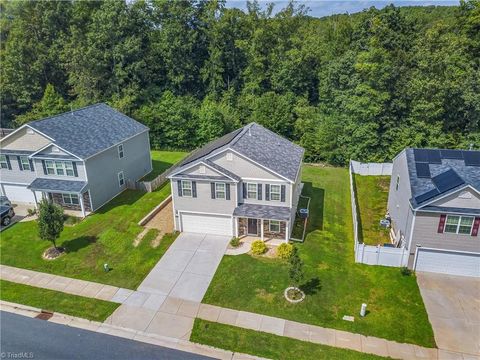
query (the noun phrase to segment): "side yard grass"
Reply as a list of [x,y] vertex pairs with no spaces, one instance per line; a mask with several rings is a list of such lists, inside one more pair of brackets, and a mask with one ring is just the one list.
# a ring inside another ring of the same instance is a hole
[[196,318],[194,325],[190,341],[203,344],[217,347],[236,352],[244,353],[272,359],[334,359],[357,360],[365,360],[384,359],[377,356],[344,349],[315,344],[285,337],[270,334],[207,321]]
[[360,240],[369,245],[376,245],[390,242],[389,229],[381,228],[379,221],[384,218],[387,208],[388,196],[390,180],[390,176],[363,176],[356,174],[354,177],[356,188],[359,216],[359,226]]
[[151,173],[145,176],[142,180],[145,181],[150,181],[154,179],[159,175],[176,163],[185,157],[187,154],[186,152],[176,151],[165,151],[151,150],[152,165],[153,169]]
[[[287,264],[276,259],[254,258],[247,254],[238,256],[225,256],[222,261],[204,298],[203,302],[282,318],[332,328],[429,347],[435,347],[433,332],[414,276],[403,276],[398,268],[354,264],[353,234],[349,190],[348,170],[341,168],[325,168],[305,166],[303,171],[304,195],[311,197],[310,214],[305,242],[296,245],[305,264],[305,280],[302,286],[308,297],[300,304],[290,304],[283,298],[283,291],[289,284]],[[368,304],[368,315],[363,318],[358,316],[362,302]],[[355,315],[355,322],[341,320],[344,315]]]
[[[137,222],[170,194],[170,186],[168,182],[163,186],[152,193],[147,193],[131,190],[126,190],[93,214],[73,226],[65,226],[57,245],[67,248],[67,253],[56,260],[48,261],[42,259],[43,251],[52,245],[48,242],[41,240],[38,236],[38,227],[36,221],[24,222],[17,223],[2,232],[0,238],[0,260],[2,264],[112,285],[125,288],[135,289],[176,238],[176,234],[166,234],[158,247],[152,247],[150,240],[142,241],[138,246],[134,246],[134,240],[143,229]],[[104,272],[104,266],[105,262],[110,266],[110,272]],[[175,153],[172,158],[179,155]]]
[[68,294],[62,292],[33,287],[28,285],[19,284],[3,280],[0,280],[0,299],[6,301],[22,304],[50,311],[83,318],[100,322],[103,322],[107,317],[113,313],[120,304],[111,302],[74,295]]

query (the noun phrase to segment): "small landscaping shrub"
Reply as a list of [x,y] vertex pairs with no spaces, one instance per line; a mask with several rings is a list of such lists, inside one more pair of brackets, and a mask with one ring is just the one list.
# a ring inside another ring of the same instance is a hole
[[288,259],[291,257],[293,250],[293,245],[286,243],[282,243],[281,245],[277,247],[276,253],[279,258],[284,259]]
[[260,255],[266,252],[267,248],[267,247],[264,242],[260,240],[257,240],[253,242],[251,246],[251,252],[256,255]]
[[32,208],[28,208],[30,209],[27,209],[27,214],[28,216],[32,216],[36,214],[36,209]]
[[237,237],[233,237],[230,241],[230,245],[235,248],[239,246],[240,244],[240,239]]
[[405,267],[401,267],[400,271],[403,276],[409,276],[413,273],[412,272],[411,270],[404,266]]

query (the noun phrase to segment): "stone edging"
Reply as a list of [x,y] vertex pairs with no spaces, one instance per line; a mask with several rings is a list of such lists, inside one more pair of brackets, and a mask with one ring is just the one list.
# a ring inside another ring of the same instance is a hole
[[167,206],[170,201],[172,201],[172,196],[171,194],[165,199],[149,213],[137,223],[139,226],[143,226],[147,223],[157,214],[165,207]]

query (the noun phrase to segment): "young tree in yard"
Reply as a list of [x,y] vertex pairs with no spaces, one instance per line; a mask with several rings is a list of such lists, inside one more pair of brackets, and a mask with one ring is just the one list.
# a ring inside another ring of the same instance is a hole
[[60,235],[63,230],[64,224],[63,210],[60,206],[56,205],[49,201],[44,198],[39,204],[39,212],[38,219],[39,235],[42,240],[48,240],[52,242],[55,249],[57,249],[56,242]]
[[303,280],[304,276],[303,266],[303,262],[300,258],[298,254],[298,250],[294,245],[291,256],[289,259],[289,276],[291,283],[291,285],[298,289],[301,281]]

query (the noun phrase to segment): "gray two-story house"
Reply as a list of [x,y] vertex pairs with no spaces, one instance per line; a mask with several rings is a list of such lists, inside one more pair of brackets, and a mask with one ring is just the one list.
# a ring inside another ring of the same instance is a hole
[[415,149],[407,148],[394,158],[388,203],[388,210],[392,220],[392,229],[395,236],[395,241],[403,243],[409,253],[409,267],[419,271],[427,271],[457,275],[480,276],[480,238],[479,234],[480,218],[480,151],[445,150],[433,149]]
[[0,140],[0,187],[2,195],[6,195],[13,203],[36,205],[40,199],[46,197],[67,209],[81,211],[83,216],[99,208],[125,189],[127,181],[137,181],[152,170],[149,140],[149,129],[133,119],[102,103],[90,106],[40,120],[29,122]]
[[224,136],[195,151],[172,170],[169,176],[171,182],[175,228],[179,231],[205,233],[232,236],[254,236],[260,239],[275,238],[288,241],[291,233],[301,188],[301,169],[304,150],[295,144],[255,123],[251,123]]

